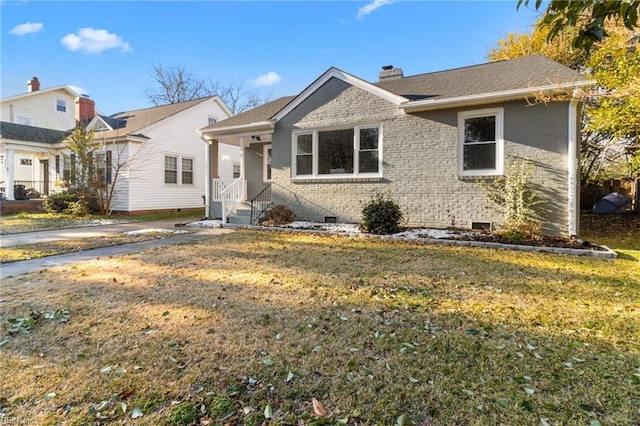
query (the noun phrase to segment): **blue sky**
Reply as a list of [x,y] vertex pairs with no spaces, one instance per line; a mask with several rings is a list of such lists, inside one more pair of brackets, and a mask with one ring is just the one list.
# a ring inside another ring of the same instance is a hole
[[258,2],[188,1],[115,1],[109,2],[87,1],[5,1],[0,2],[1,96],[6,97],[26,92],[26,81],[37,75],[43,88],[66,84],[81,88],[95,100],[98,108],[107,114],[151,106],[142,91],[153,84],[150,73],[154,64],[166,67],[179,66],[191,70],[195,75],[224,83],[232,78],[246,80],[247,88],[275,98],[298,93],[330,67],[334,66],[369,81],[375,81],[382,65],[392,64],[403,69],[406,76],[486,62],[486,53],[508,32],[530,30],[538,13],[524,7],[516,11],[516,1],[411,1],[401,0],[335,1],[262,1]]

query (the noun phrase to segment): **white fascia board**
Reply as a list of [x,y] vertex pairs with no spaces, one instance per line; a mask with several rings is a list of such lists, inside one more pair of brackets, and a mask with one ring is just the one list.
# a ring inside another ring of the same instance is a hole
[[541,92],[547,93],[570,89],[574,89],[595,85],[593,81],[580,82],[541,86],[505,91],[462,96],[441,99],[413,101],[401,104],[400,108],[407,112],[415,112],[454,107],[459,106],[480,104],[490,102],[497,102],[518,99]]
[[126,134],[119,136],[105,137],[101,137],[99,132],[94,132],[94,143],[102,144],[103,143],[112,143],[129,142],[144,143],[151,139],[145,136]]
[[407,101],[407,99],[372,84],[364,80],[332,67],[317,79],[295,98],[284,108],[273,117],[277,122],[288,114],[332,78],[336,78],[346,83],[384,99],[398,106]]
[[217,95],[216,95],[211,99],[215,102],[220,106],[227,115],[227,118],[231,117],[234,115],[230,108],[229,108],[221,97]]
[[0,138],[0,144],[3,150],[6,149],[12,149],[17,151],[22,150],[28,150],[38,152],[48,151],[52,149],[59,149],[63,148],[62,143],[55,144],[41,143],[43,142],[25,141],[8,139]]
[[58,86],[45,89],[20,94],[0,99],[0,102],[6,102],[23,98],[28,97],[36,96],[40,94],[45,93],[62,90],[66,91],[71,95],[75,97],[80,97],[81,95],[76,92],[67,85],[62,85]]
[[217,137],[231,137],[250,136],[258,134],[269,134],[273,133],[275,125],[275,121],[271,120],[258,122],[241,125],[215,128],[208,130],[205,128],[198,130],[201,136],[207,139],[214,139]]

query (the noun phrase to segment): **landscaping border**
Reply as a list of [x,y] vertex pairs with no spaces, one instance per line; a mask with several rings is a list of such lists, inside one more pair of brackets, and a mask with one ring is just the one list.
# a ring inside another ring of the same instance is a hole
[[617,253],[606,246],[600,245],[596,245],[600,250],[555,247],[497,243],[477,241],[448,239],[420,238],[408,238],[398,237],[393,234],[389,235],[382,235],[324,230],[318,230],[268,226],[229,224],[224,224],[220,223],[220,228],[246,229],[298,233],[307,233],[324,235],[343,236],[353,238],[366,238],[423,243],[424,244],[457,246],[489,248],[520,251],[539,252],[567,255],[592,257],[611,260],[617,258]]

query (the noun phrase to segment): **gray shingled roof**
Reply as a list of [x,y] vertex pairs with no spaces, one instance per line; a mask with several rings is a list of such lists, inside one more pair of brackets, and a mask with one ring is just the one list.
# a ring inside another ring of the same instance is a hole
[[201,129],[201,132],[218,128],[223,128],[266,121],[270,119],[297,96],[285,96],[252,109],[246,111]]
[[[581,74],[542,55],[535,55],[516,59],[500,61],[443,71],[423,74],[373,83],[375,85],[392,93],[403,97],[410,101],[425,99],[443,99],[484,94],[555,85],[562,83],[582,83],[586,81]],[[265,121],[271,118],[293,100],[297,96],[287,96],[234,116],[202,129],[204,131],[242,125]]]
[[20,141],[35,142],[50,144],[57,144],[62,142],[73,130],[62,131],[24,125],[6,122],[0,122],[0,137],[4,139],[8,139]]
[[530,88],[565,83],[585,82],[584,77],[574,70],[556,62],[542,55],[534,55],[516,59],[495,62],[455,69],[418,75],[397,79],[381,81],[373,84],[379,87],[406,98],[411,101],[423,99],[441,99]]
[[113,114],[107,117],[101,117],[115,130],[109,130],[96,132],[96,136],[107,138],[134,134],[143,128],[212,98],[212,96],[189,101],[124,112]]

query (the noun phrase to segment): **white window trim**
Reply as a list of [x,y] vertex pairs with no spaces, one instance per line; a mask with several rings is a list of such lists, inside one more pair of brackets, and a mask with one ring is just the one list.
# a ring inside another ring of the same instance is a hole
[[[163,185],[171,186],[175,186],[180,185],[181,177],[180,173],[181,165],[181,160],[180,156],[175,154],[165,153],[162,157],[162,179]],[[166,157],[172,157],[176,158],[176,183],[170,183],[166,181],[166,170],[167,172],[166,163]]]
[[[54,110],[59,113],[66,114],[68,111],[68,101],[65,99],[59,98],[55,98],[54,103]],[[65,111],[59,111],[58,108],[58,103],[60,102],[64,104]]]
[[[458,113],[458,172],[460,176],[495,176],[502,175],[504,171],[504,108],[492,108],[487,109],[464,111]],[[465,119],[481,117],[486,117],[489,116],[496,116],[495,126],[496,160],[496,167],[493,169],[484,169],[464,170],[464,127]]]
[[[268,144],[263,146],[263,182],[271,182],[272,180],[273,179],[268,179],[267,169],[268,165],[268,149],[272,149],[272,145]],[[273,170],[272,168],[272,172],[273,174]]]
[[[300,179],[312,179],[325,180],[330,179],[377,178],[383,176],[383,143],[384,139],[383,134],[383,126],[380,122],[373,124],[364,124],[352,126],[331,127],[309,130],[303,130],[292,132],[291,147],[291,171],[293,180]],[[353,155],[354,167],[354,173],[332,174],[318,174],[318,157],[318,141],[320,132],[347,129],[353,129],[354,133]],[[367,128],[378,128],[378,172],[374,173],[360,173],[358,169],[359,165],[360,141],[360,129],[365,129]],[[308,175],[298,175],[296,170],[297,164],[297,136],[311,133],[312,137],[312,174]]]
[[[195,163],[195,158],[187,156],[180,156],[179,159],[179,170],[180,168],[179,177],[179,184],[182,185],[195,186],[196,182]],[[183,160],[191,160],[191,166],[192,182],[190,183],[183,183]]]
[[218,122],[218,118],[214,116],[210,115],[209,114],[207,121],[207,125],[212,125],[217,123]]
[[[192,156],[186,155],[181,155],[173,153],[163,153],[162,158],[162,176],[161,181],[163,185],[170,187],[184,186],[187,187],[194,187],[197,185],[197,181],[196,158]],[[167,183],[165,179],[165,174],[166,170],[165,165],[165,157],[172,157],[176,158],[176,183]],[[192,167],[193,183],[183,183],[182,174],[183,170],[182,163],[183,159],[187,159],[192,161]]]

